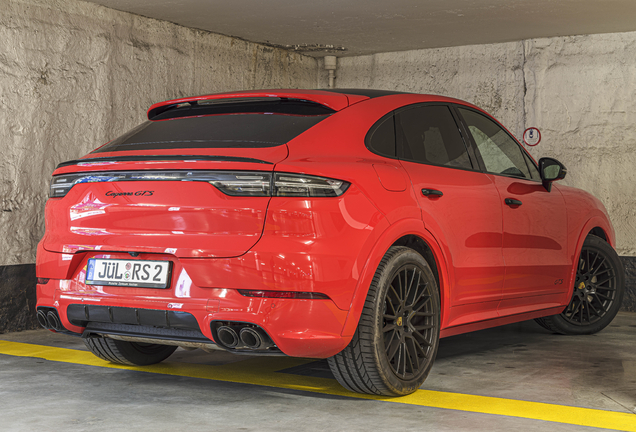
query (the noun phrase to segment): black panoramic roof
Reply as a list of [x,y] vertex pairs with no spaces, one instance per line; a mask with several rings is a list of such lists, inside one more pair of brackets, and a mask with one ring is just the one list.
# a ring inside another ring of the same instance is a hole
[[337,89],[319,89],[322,91],[326,91],[336,93],[358,95],[373,98],[391,95],[398,94],[407,94],[410,92],[403,92],[387,90],[363,89],[343,89],[339,88]]

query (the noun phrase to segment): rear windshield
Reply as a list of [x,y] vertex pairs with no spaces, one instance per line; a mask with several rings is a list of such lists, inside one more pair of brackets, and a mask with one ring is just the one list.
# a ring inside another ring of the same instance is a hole
[[162,118],[162,120],[145,122],[92,153],[112,152],[134,150],[203,148],[262,148],[283,145],[329,116],[333,111],[317,104],[303,101],[277,101],[222,104],[207,106],[182,104],[164,112],[153,119]]

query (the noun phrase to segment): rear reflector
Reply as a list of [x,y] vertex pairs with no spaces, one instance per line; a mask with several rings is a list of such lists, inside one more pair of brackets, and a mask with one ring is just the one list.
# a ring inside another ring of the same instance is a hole
[[241,295],[249,297],[269,298],[288,299],[330,299],[326,294],[310,292],[281,291],[257,290],[239,290],[238,291]]
[[50,279],[48,278],[39,278],[38,276],[37,280],[37,284],[46,284],[48,283]]

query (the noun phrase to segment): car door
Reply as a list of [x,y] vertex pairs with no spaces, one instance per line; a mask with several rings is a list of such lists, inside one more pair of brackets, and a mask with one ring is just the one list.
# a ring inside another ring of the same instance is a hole
[[506,270],[500,310],[516,313],[558,305],[559,299],[567,290],[568,272],[572,269],[567,257],[567,222],[565,201],[556,187],[549,193],[542,184],[537,167],[515,139],[494,121],[482,113],[466,108],[457,108],[474,141],[477,158],[496,186],[503,206],[503,254]]
[[[451,280],[450,293],[451,318],[447,321],[449,325],[457,325],[471,320],[488,319],[496,316],[496,309],[502,293],[504,271],[502,253],[502,204],[492,179],[478,170],[474,157],[471,158],[449,105],[425,105],[410,106],[396,112],[396,129],[398,156],[409,176],[420,206],[425,227],[434,234],[447,254],[446,258]],[[462,305],[470,305],[462,313]]]

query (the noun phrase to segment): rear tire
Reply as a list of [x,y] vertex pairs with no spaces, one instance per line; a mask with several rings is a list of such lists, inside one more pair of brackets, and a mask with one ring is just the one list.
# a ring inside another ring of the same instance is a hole
[[624,270],[621,262],[616,252],[607,242],[596,236],[590,235],[586,239],[581,250],[572,297],[569,304],[561,314],[537,319],[535,321],[545,328],[558,334],[577,335],[593,334],[603,329],[614,319],[620,308],[624,292]]
[[332,373],[342,386],[354,392],[392,396],[406,395],[415,392],[424,382],[430,371],[437,352],[440,327],[440,302],[436,280],[426,260],[414,250],[402,246],[388,249],[377,269],[370,287],[357,329],[350,343],[343,351],[328,359]]
[[158,363],[169,357],[177,348],[176,346],[171,346],[122,341],[109,338],[93,337],[84,338],[85,345],[91,350],[93,354],[102,359],[114,363],[126,365],[139,366],[149,365]]
[[551,327],[544,321],[544,318],[536,318],[535,321],[538,324],[543,328],[549,331],[553,331]]

